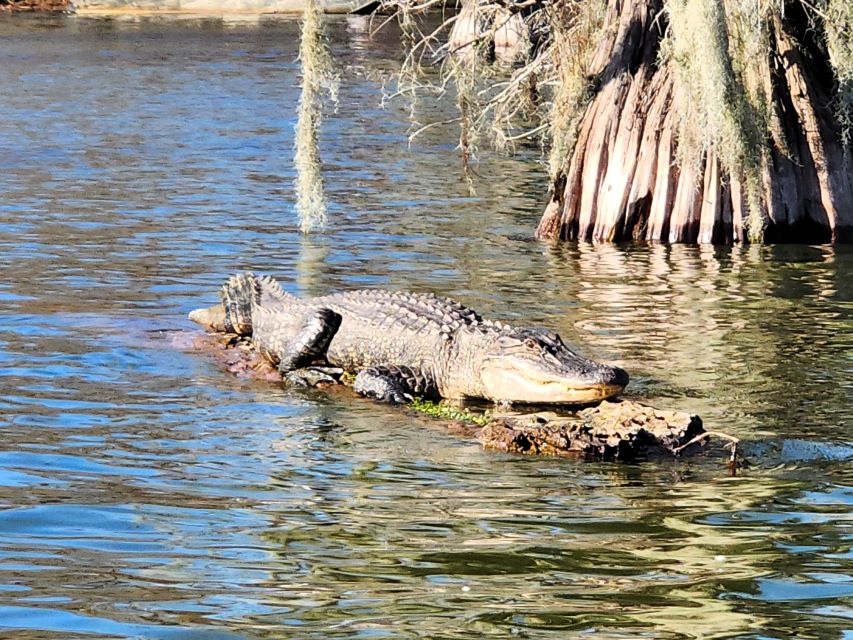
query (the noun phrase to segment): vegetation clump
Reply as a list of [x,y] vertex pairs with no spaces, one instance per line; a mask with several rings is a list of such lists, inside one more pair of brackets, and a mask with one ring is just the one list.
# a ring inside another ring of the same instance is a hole
[[[738,0],[731,2],[728,15],[723,0],[667,0],[666,7],[669,18],[669,32],[661,45],[662,60],[671,64],[674,69],[679,120],[679,163],[698,166],[713,148],[726,172],[741,179],[746,186],[749,214],[746,223],[749,239],[756,242],[762,239],[764,223],[761,213],[761,169],[764,158],[765,123],[758,116],[760,109],[756,103],[768,96],[750,95],[746,87],[745,76],[754,63],[750,56],[759,56],[766,37],[767,7],[762,7],[760,1]],[[748,26],[732,32],[727,16],[735,23]]]
[[322,94],[325,90],[333,102],[337,101],[339,79],[334,70],[323,27],[323,16],[317,0],[306,0],[303,16],[299,56],[302,73],[302,80],[295,131],[296,209],[299,218],[301,232],[307,233],[324,226],[328,217],[321,168],[319,148],[319,133],[322,116]]
[[490,418],[484,414],[475,414],[463,408],[458,407],[445,403],[438,403],[421,398],[417,397],[412,400],[410,407],[414,411],[438,418],[480,426],[484,426],[490,422]]
[[825,28],[829,58],[836,73],[838,85],[836,95],[837,116],[842,128],[844,147],[849,150],[853,139],[853,3],[849,0],[823,0],[816,3],[815,10],[821,18]]

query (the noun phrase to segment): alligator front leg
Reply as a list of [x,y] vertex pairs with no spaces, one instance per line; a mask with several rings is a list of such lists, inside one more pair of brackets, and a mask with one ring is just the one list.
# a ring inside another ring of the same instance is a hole
[[293,316],[261,308],[254,311],[252,341],[257,351],[274,364],[282,375],[294,370],[305,367],[325,357],[329,344],[339,329],[342,317],[330,309],[324,308],[301,313]]
[[291,371],[306,367],[325,355],[331,341],[339,329],[342,320],[341,315],[329,309],[323,308],[309,314],[304,318],[298,327],[295,335],[283,344],[279,356],[278,368],[280,373],[285,374]]
[[431,398],[437,398],[439,394],[434,379],[410,367],[398,366],[374,366],[363,370],[356,376],[353,386],[354,391],[361,395],[394,404],[403,404],[412,401],[415,396]]

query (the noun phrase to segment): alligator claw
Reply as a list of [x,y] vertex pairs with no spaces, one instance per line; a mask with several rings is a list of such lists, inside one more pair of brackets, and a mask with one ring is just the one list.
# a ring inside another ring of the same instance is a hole
[[315,387],[322,384],[334,384],[338,383],[342,369],[331,367],[306,367],[286,372],[282,374],[284,381],[291,385],[303,387]]

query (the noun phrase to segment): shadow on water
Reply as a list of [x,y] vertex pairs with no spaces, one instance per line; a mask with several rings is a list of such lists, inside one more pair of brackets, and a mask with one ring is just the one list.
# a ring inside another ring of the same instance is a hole
[[[0,319],[0,635],[18,638],[350,638],[354,637],[847,638],[853,625],[851,562],[851,261],[849,247],[736,247],[548,245],[530,239],[544,198],[538,152],[484,159],[478,198],[467,197],[448,135],[433,129],[407,151],[407,104],[380,109],[382,80],[395,72],[399,53],[392,34],[371,39],[364,20],[335,19],[330,30],[342,77],[340,109],[323,123],[322,150],[332,223],[325,235],[304,239],[295,230],[291,163],[297,24],[289,21],[9,20],[0,18],[3,196],[0,206]],[[450,295],[494,318],[555,329],[585,355],[623,366],[633,374],[630,395],[660,406],[700,414],[707,425],[742,437],[757,463],[736,479],[707,460],[621,465],[516,457],[488,452],[423,418],[347,396],[288,390],[273,382],[235,378],[204,357],[150,338],[150,330],[188,330],[187,310],[212,303],[224,278],[242,268],[273,274],[299,296],[373,286]],[[445,118],[453,106],[438,103],[419,114],[423,121]]]

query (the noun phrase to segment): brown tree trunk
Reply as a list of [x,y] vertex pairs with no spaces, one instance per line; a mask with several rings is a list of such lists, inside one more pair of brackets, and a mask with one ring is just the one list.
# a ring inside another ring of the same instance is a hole
[[[638,240],[681,242],[723,243],[745,240],[748,209],[744,185],[726,172],[712,147],[697,165],[679,166],[677,161],[679,96],[670,66],[659,62],[659,50],[667,25],[662,0],[609,0],[602,37],[596,50],[591,71],[598,87],[581,120],[574,150],[563,172],[555,178],[553,195],[538,226],[537,237],[601,241]],[[827,242],[853,239],[853,149],[842,147],[840,128],[831,106],[834,78],[824,49],[799,2],[788,2],[783,17],[771,24],[771,43],[766,62],[766,74],[774,121],[762,170],[761,201],[765,241]]]

